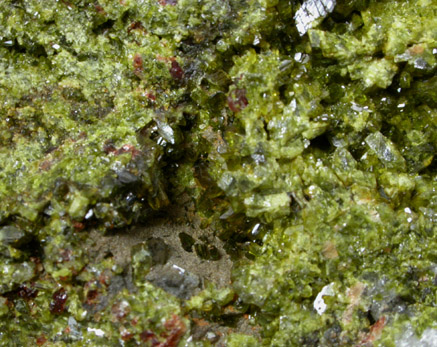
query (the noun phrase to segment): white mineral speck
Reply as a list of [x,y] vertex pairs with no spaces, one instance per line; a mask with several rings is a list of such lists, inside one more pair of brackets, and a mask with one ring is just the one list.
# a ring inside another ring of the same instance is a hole
[[104,331],[100,329],[91,328],[87,328],[87,331],[92,332],[94,332],[96,336],[97,336],[101,337],[105,335]]
[[318,294],[313,304],[314,309],[316,310],[319,315],[322,315],[325,311],[327,307],[327,306],[323,299],[323,296],[334,296],[334,292],[333,288],[334,284],[333,282],[328,285],[324,286],[320,292]]

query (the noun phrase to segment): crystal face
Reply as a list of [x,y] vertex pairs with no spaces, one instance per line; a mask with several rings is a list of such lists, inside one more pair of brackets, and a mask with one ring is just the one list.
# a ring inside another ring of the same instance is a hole
[[336,4],[336,0],[306,0],[299,9],[296,13],[294,18],[296,22],[296,26],[301,36],[305,34],[312,27],[315,20],[326,17],[330,13],[334,10]]

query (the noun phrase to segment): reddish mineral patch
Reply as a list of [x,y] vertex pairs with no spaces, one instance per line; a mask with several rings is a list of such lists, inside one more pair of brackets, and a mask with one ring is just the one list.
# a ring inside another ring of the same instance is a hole
[[170,73],[173,79],[177,80],[179,81],[183,79],[184,73],[182,69],[176,60],[172,60],[171,64]]
[[62,314],[65,310],[65,305],[68,297],[67,293],[64,288],[61,288],[55,292],[52,297],[52,301],[49,308],[51,313],[54,314]]
[[246,97],[246,90],[244,89],[237,89],[233,91],[232,91],[228,97],[227,100],[228,106],[232,112],[238,112],[245,108],[248,104],[248,101]]

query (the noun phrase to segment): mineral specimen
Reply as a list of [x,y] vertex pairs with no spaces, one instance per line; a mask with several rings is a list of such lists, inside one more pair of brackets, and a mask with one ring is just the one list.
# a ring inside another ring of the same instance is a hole
[[[437,145],[437,4],[431,0],[286,1],[282,0],[46,0],[4,0],[0,4],[0,346],[60,346],[211,345],[219,340],[230,345],[314,346],[424,344],[436,335],[437,231],[437,186],[435,157]],[[200,220],[196,236],[173,230],[184,252],[209,264],[228,258],[233,260],[232,282],[221,287],[203,280],[202,276],[166,263],[171,246],[158,249],[157,238],[146,237],[122,257],[101,246],[104,238],[127,233],[131,226],[150,224],[162,213],[168,217],[180,201],[187,212],[185,224]],[[222,250],[211,241],[215,236],[224,245]],[[149,270],[162,266],[163,276]],[[218,333],[204,330],[215,325]]]

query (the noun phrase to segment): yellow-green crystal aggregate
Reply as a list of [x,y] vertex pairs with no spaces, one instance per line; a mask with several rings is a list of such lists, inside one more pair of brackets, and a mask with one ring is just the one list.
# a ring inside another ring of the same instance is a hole
[[[437,145],[437,7],[433,0],[365,0],[337,1],[333,11],[320,19],[303,35],[297,31],[294,15],[302,5],[297,1],[234,0],[168,1],[7,0],[0,3],[0,317],[0,345],[111,346],[153,344],[144,338],[146,330],[154,333],[162,342],[170,335],[169,323],[177,316],[185,334],[176,340],[182,345],[209,345],[208,341],[192,341],[193,314],[212,320],[222,318],[222,308],[231,304],[257,328],[258,333],[251,337],[238,332],[227,337],[228,345],[329,346],[369,344],[394,346],[409,326],[419,338],[424,331],[436,330],[437,248],[437,186],[435,157]],[[147,221],[153,212],[164,208],[184,193],[191,197],[203,222],[225,242],[234,261],[231,284],[221,290],[211,285],[185,302],[143,280],[152,262],[144,244],[135,247],[131,263],[134,288],[112,289],[124,276],[111,257],[94,261],[85,251],[92,228],[105,233]],[[328,285],[333,294],[322,296],[327,308],[320,314],[313,306],[318,294]],[[52,298],[62,287],[68,295],[65,306],[57,313]],[[93,291],[106,298],[95,305]]]

